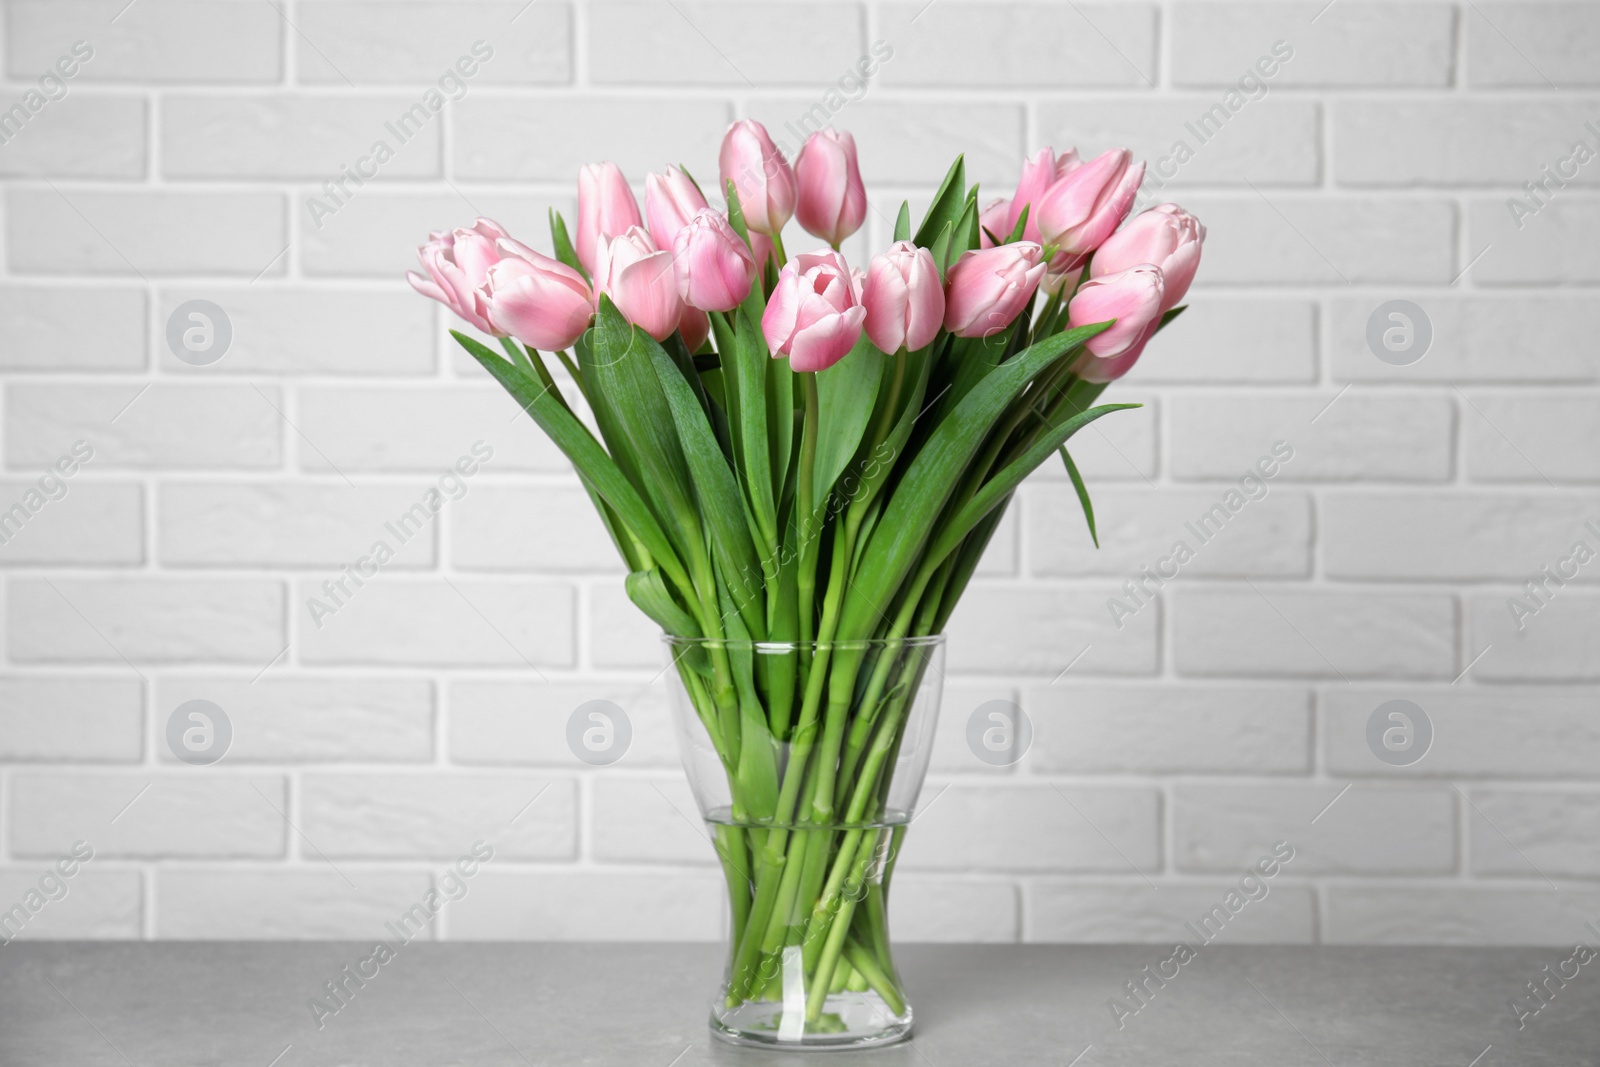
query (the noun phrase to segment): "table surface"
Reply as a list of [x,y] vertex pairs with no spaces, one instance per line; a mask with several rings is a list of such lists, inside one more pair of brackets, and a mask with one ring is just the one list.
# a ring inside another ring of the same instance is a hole
[[[707,1000],[721,971],[720,949],[704,944],[413,943],[405,946],[320,1029],[307,1001],[344,968],[370,955],[371,946],[355,943],[76,943],[16,942],[0,948],[0,1064],[129,1067],[350,1067],[372,1065],[507,1067],[535,1064],[652,1067],[790,1062],[795,1055],[733,1048],[712,1041],[705,1025]],[[913,1042],[876,1051],[833,1054],[842,1064],[950,1067],[995,1063],[1060,1067],[1299,1065],[1310,1067],[1580,1067],[1600,1064],[1600,972],[1600,959],[1584,967],[1519,1029],[1510,1001],[1572,952],[1546,948],[1205,947],[1119,1025],[1107,1002],[1117,996],[1133,1007],[1124,985],[1171,954],[1160,946],[906,946],[896,953],[917,1014]]]

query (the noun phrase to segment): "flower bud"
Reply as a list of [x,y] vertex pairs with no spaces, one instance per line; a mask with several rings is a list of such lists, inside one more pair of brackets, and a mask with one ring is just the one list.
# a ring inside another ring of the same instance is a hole
[[798,153],[794,166],[797,184],[796,216],[804,230],[836,247],[862,225],[867,211],[867,201],[858,166],[856,145],[851,134],[838,132],[828,127],[811,134]]
[[728,181],[733,181],[748,230],[769,236],[780,231],[794,212],[796,197],[796,180],[790,165],[760,123],[746,119],[733,123],[725,135],[719,154],[719,168],[724,190]]
[[407,280],[416,291],[447,306],[458,316],[482,332],[504,334],[493,327],[484,314],[480,289],[484,284],[489,267],[507,255],[496,246],[498,241],[509,236],[502,227],[488,219],[478,218],[472,228],[430,232],[428,242],[417,251],[428,277],[407,271]]
[[703,311],[729,311],[747,297],[756,274],[755,259],[747,244],[720,213],[708,208],[700,211],[677,232],[673,250],[677,292],[687,305]]
[[588,327],[593,315],[593,297],[587,283],[575,269],[507,238],[497,242],[503,257],[488,268],[486,281],[481,291],[484,308],[496,334],[512,336],[533,349],[553,351],[569,348]]
[[691,178],[684,172],[674,167],[669,167],[665,176],[652,173],[646,177],[645,214],[651,239],[659,249],[671,249],[678,233],[697,212],[708,207],[706,200]]
[[1120,272],[1140,264],[1153,264],[1161,269],[1164,288],[1161,309],[1163,313],[1179,303],[1189,288],[1198,267],[1206,231],[1198,220],[1176,204],[1161,204],[1137,215],[1099,247],[1091,263],[1090,273],[1093,278]]
[[945,298],[939,272],[930,251],[916,246],[911,241],[900,241],[871,260],[863,287],[862,303],[866,311],[865,330],[874,345],[886,353],[920,349],[931,343],[941,327],[945,311]]
[[1133,366],[1161,320],[1164,284],[1161,269],[1145,262],[1122,271],[1084,281],[1068,305],[1068,329],[1115,319],[1115,324],[1085,342],[1085,353],[1076,371],[1085,381],[1106,382],[1119,378]]
[[958,337],[986,337],[1006,328],[1027,305],[1046,270],[1040,245],[1032,242],[1019,242],[992,248],[966,251],[950,269],[946,281],[945,328]]
[[672,253],[657,249],[643,227],[635,226],[600,246],[594,275],[597,305],[600,293],[606,294],[628,322],[638,326],[658,341],[664,340],[677,329],[683,313],[683,305],[678,293],[674,274]]
[[783,268],[762,319],[762,330],[774,358],[787,354],[794,372],[823,371],[845,357],[860,338],[866,313],[860,302],[860,292],[848,266],[837,252],[823,251],[797,256]]
[[980,224],[1002,242],[1007,241],[1015,228],[1024,208],[1028,208],[1028,217],[1021,239],[1043,244],[1038,220],[1043,196],[1056,182],[1082,165],[1075,149],[1069,149],[1057,157],[1050,147],[1045,147],[1024,162],[1017,187],[1012,198],[993,202],[980,217]]
[[614,163],[606,162],[582,166],[579,174],[578,221],[574,236],[576,253],[585,270],[594,276],[599,248],[608,240],[642,223],[637,204],[620,169]]
[[1126,149],[1111,149],[1089,162],[1076,167],[1054,182],[1042,195],[1032,216],[1036,216],[1043,242],[1055,245],[1060,253],[1052,269],[1063,271],[1068,262],[1094,250],[1115,231],[1127,214],[1143,177],[1145,164],[1133,165],[1131,153]]

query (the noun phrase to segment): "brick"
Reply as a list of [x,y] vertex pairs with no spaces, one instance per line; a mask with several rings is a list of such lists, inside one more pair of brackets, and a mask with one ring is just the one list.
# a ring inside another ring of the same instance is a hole
[[719,863],[719,853],[708,832],[687,782],[680,775],[667,779],[608,778],[602,775],[593,782],[589,830],[595,859],[600,862],[702,865]]
[[[575,184],[580,166],[601,159],[615,161],[641,192],[646,172],[681,163],[708,187],[716,185],[718,147],[731,115],[725,102],[562,97],[558,106],[533,106],[525,99],[471,97],[459,104],[454,114],[451,173],[461,178],[479,180],[533,179]],[[540,145],[541,151],[529,152],[527,145]]]
[[1211,688],[1144,685],[1100,686],[1064,683],[1027,689],[1023,695],[1036,732],[1027,763],[1035,774],[1183,774],[1210,773],[1291,774],[1310,770],[1310,694],[1302,688]]
[[1152,674],[1157,667],[1157,611],[1141,612],[1117,631],[1104,605],[1106,597],[1116,592],[1112,587],[1045,586],[1035,581],[1024,587],[973,584],[968,588],[950,621],[950,668],[957,671],[1055,676],[1081,655],[1073,670],[1085,674]]
[[587,587],[589,648],[590,663],[599,668],[631,668],[659,670],[669,661],[659,626],[647,617],[628,597],[621,583],[610,579],[589,583]]
[[1152,87],[1157,79],[1156,6],[1143,3],[1116,4],[1092,3],[1065,5],[1021,3],[998,6],[970,3],[945,3],[933,6],[912,2],[881,5],[879,32],[894,49],[892,61],[885,61],[881,80],[888,86],[998,85],[1047,87],[1074,86],[1103,87],[1107,86]]
[[[968,183],[979,182],[994,195],[1013,189],[1027,148],[1024,113],[1018,104],[969,101],[940,103],[861,100],[830,118],[818,115],[816,100],[799,101],[760,99],[750,103],[747,115],[764,123],[791,159],[808,134],[825,124],[849,130],[858,142],[862,180],[868,184],[913,184],[935,189],[958,154],[964,155]],[[902,196],[873,211],[891,229]],[[922,208],[916,204],[912,219],[920,219]]]
[[143,745],[143,687],[137,679],[86,677],[12,677],[0,679],[0,759],[11,761],[137,762],[141,757]]
[[[988,717],[994,710],[1010,716],[1011,709],[985,708],[990,702],[1001,701],[1018,707],[1019,694],[1015,687],[998,683],[978,683],[944,680],[938,688],[940,693],[940,711],[931,745],[930,771],[935,774],[973,774],[987,776],[1013,775],[1016,767],[1008,765],[996,766],[978,760],[968,742],[967,733],[969,723],[975,715],[986,729],[995,721]],[[925,808],[934,802],[938,791],[937,787],[923,789],[920,804]],[[929,675],[937,684],[941,679],[930,671]]]
[[889,910],[892,934],[896,942],[987,943],[1011,943],[1017,940],[1020,921],[1018,892],[1009,882],[956,880],[947,876],[927,876],[910,873],[894,877]]
[[369,554],[380,540],[394,551],[394,558],[383,565],[384,570],[431,568],[435,562],[436,525],[424,505],[428,519],[419,530],[408,524],[409,539],[402,544],[390,527],[425,497],[423,485],[349,486],[341,484],[177,482],[164,485],[160,490],[158,535],[161,561],[168,566],[316,566],[337,569]]
[[1469,297],[1440,294],[1417,294],[1434,336],[1429,350],[1421,360],[1401,368],[1378,360],[1367,344],[1367,322],[1391,296],[1332,299],[1330,312],[1330,368],[1335,381],[1382,382],[1594,382],[1596,365],[1582,353],[1592,323],[1600,311],[1600,300],[1584,297],[1527,293],[1509,297],[1478,293]]
[[278,388],[246,385],[96,384],[15,384],[7,387],[6,454],[12,467],[25,469],[52,465],[80,439],[94,449],[89,468],[159,468],[176,469],[265,468],[279,465],[283,398]]
[[1454,793],[1446,787],[1388,787],[1358,783],[1335,802],[1341,786],[1330,783],[1238,786],[1178,786],[1173,791],[1175,856],[1178,869],[1191,872],[1244,870],[1272,851],[1277,842],[1287,841],[1295,850],[1295,857],[1283,866],[1292,875],[1343,873],[1444,873],[1453,869],[1455,861]]
[[1140,788],[952,785],[935,805],[930,805],[908,832],[899,869],[973,871],[1094,871],[1128,874],[1130,863],[1147,875],[1160,867],[1159,795],[1153,790]]
[[6,197],[8,261],[13,271],[56,275],[233,275],[249,280],[261,275],[278,276],[284,272],[283,253],[288,243],[282,195],[273,192],[147,191],[11,188]]
[[[323,95],[172,95],[162,100],[161,172],[169,178],[253,179],[295,179],[340,182],[342,167],[367,180],[437,177],[441,174],[442,123],[428,109],[406,118],[418,99],[398,95],[347,97]],[[393,157],[379,163],[373,158],[381,141]]]
[[[1068,445],[1082,476],[1091,488],[1103,481],[1146,482],[1157,476],[1159,467],[1158,448],[1158,427],[1160,420],[1160,403],[1154,395],[1119,388],[1109,401],[1142,404],[1140,408],[1116,412],[1089,425],[1071,439]],[[1064,464],[1057,458],[1051,458],[1041,465],[1032,477],[1040,481],[1056,481],[1070,486]],[[1158,352],[1151,359],[1161,358]]]
[[[1219,883],[1210,886],[1166,885],[1154,889],[1141,883],[1110,886],[1040,879],[1026,883],[1028,906],[1025,941],[1032,943],[1052,942],[1162,945],[1164,950],[1179,942],[1195,944],[1199,939],[1184,923],[1200,928],[1201,921],[1211,916],[1207,930],[1221,944],[1310,944],[1315,942],[1315,904],[1312,890],[1258,877],[1248,886],[1252,899],[1223,926],[1212,916],[1230,892],[1247,899],[1236,883]],[[1162,958],[1152,953],[1151,963]]]
[[492,52],[465,81],[469,93],[481,85],[569,83],[572,75],[572,5],[544,0],[530,6],[523,0],[488,2],[420,2],[401,6],[358,0],[311,4],[298,12],[297,23],[307,37],[293,39],[298,81],[344,87],[347,78],[358,86],[393,82],[420,91],[426,82],[436,83],[464,57],[473,58],[472,46],[480,40]]
[[1444,86],[1452,82],[1454,42],[1454,8],[1451,4],[1420,2],[1343,2],[1325,9],[1320,0],[1275,3],[1258,1],[1221,4],[1184,2],[1171,9],[1172,80],[1179,85],[1225,86],[1267,68],[1255,68],[1258,59],[1269,56],[1276,41],[1283,40],[1294,52],[1267,81],[1270,87]]
[[[1600,113],[1600,101],[1569,99],[1545,101],[1523,100],[1427,101],[1392,100],[1339,102],[1332,112],[1334,178],[1339,184],[1381,186],[1457,184],[1472,185],[1499,184],[1514,186],[1540,178],[1539,165],[1570,156],[1575,138],[1593,139],[1583,127]],[[1579,168],[1571,184],[1591,185],[1600,180],[1596,168]],[[1462,128],[1475,131],[1471,137],[1458,136]]]
[[[309,870],[262,867],[214,868],[161,868],[156,877],[155,937],[169,939],[196,940],[281,940],[332,939],[362,941],[385,937],[384,923],[396,922],[424,898],[432,885],[428,873],[366,869],[352,865],[336,870],[312,856]],[[426,927],[413,937],[430,938],[431,927]]]
[[1468,394],[1463,414],[1463,443],[1467,475],[1475,482],[1594,482],[1600,479],[1600,398],[1578,395],[1533,394],[1521,392],[1507,395]]
[[31,79],[55,63],[75,39],[86,39],[94,55],[80,66],[76,78],[88,81],[267,83],[281,79],[283,66],[282,44],[286,31],[281,15],[268,5],[211,2],[207,0],[145,0],[113,23],[106,4],[90,0],[19,0],[7,10],[7,70],[13,78]]
[[1593,878],[1600,873],[1600,794],[1489,787],[1471,789],[1466,817],[1470,838],[1471,871],[1476,875],[1552,878],[1557,877]]
[[[1110,488],[1093,493],[1101,548],[1085,550],[1078,538],[1061,536],[1084,521],[1077,496],[1069,485],[1032,488],[1029,497],[1029,537],[1032,573],[1044,575],[1101,576],[1138,581],[1146,565],[1159,575],[1175,568],[1178,576],[1304,576],[1310,573],[1311,511],[1309,496],[1257,479],[1255,492],[1260,495],[1240,510],[1240,521],[1229,520],[1221,530],[1203,529],[1208,538],[1202,542],[1195,519],[1206,515],[1223,495],[1221,490]],[[1164,563],[1181,541],[1194,556],[1188,563]]]
[[[142,489],[137,484],[63,480],[52,471],[50,484],[65,488],[65,495],[51,500],[37,482],[0,480],[0,538],[0,566],[39,564],[91,565],[138,564],[144,559]],[[39,502],[43,498],[44,504],[30,515],[30,501]],[[24,516],[25,525],[19,529],[15,520]]]
[[1566,554],[1576,539],[1596,540],[1584,527],[1585,521],[1600,520],[1600,498],[1560,497],[1544,494],[1476,494],[1435,492],[1428,495],[1353,493],[1334,493],[1323,498],[1323,559],[1329,577],[1410,581],[1434,579],[1518,579],[1535,572],[1552,557]]
[[[1521,586],[1499,594],[1483,593],[1466,598],[1467,639],[1473,656],[1489,648],[1471,672],[1480,681],[1589,682],[1600,680],[1600,595],[1551,586],[1542,606],[1530,600]],[[1509,606],[1513,597],[1527,609],[1537,608],[1536,614],[1514,613]],[[1552,560],[1558,554],[1565,557],[1567,548],[1552,549]],[[1528,574],[1524,580],[1539,578],[1537,572]]]
[[12,855],[53,858],[66,852],[76,840],[88,841],[99,858],[282,857],[285,845],[285,781],[280,775],[244,776],[167,772],[130,771],[98,775],[34,772],[14,774],[10,780],[9,829]]
[[1281,442],[1294,451],[1291,457],[1282,461],[1275,482],[1369,481],[1442,481],[1450,475],[1453,414],[1449,397],[1364,395],[1353,390],[1348,395],[1290,393],[1192,394],[1169,400],[1170,448],[1173,476],[1182,480],[1211,479],[1234,481],[1251,472],[1262,457],[1272,458],[1272,449]]
[[[1592,691],[1552,686],[1468,688],[1459,684],[1450,688],[1374,689],[1331,688],[1321,696],[1322,743],[1330,773],[1340,775],[1382,776],[1483,777],[1530,779],[1590,779],[1600,776],[1600,723],[1593,714]],[[1379,706],[1395,698],[1409,699],[1423,709],[1433,725],[1433,741],[1425,757],[1406,768],[1393,768],[1373,757],[1366,739],[1366,723]]]
[[[41,176],[79,178],[137,179],[144,176],[146,167],[146,113],[144,100],[134,97],[73,94],[69,88],[69,95],[52,102],[6,141],[0,157],[0,175],[11,177]],[[15,127],[14,112],[8,112],[9,130]]]
[[[539,666],[564,666],[573,663],[573,591],[569,585],[541,582],[415,579],[379,575],[336,605],[320,584],[308,579],[298,584],[293,611],[297,612],[297,654],[307,663],[384,664],[510,667],[537,671]],[[313,597],[320,603],[315,620],[311,617]]]
[[[146,365],[146,300],[143,290],[127,288],[36,285],[0,284],[0,369],[35,371],[138,371]],[[96,344],[62,345],[62,339],[75,333],[96,338]]]
[[[1600,281],[1600,247],[1584,238],[1600,225],[1600,200],[1573,190],[1560,191],[1533,216],[1514,217],[1508,203],[1527,203],[1521,197],[1491,200],[1475,199],[1467,207],[1467,234],[1463,242],[1468,256],[1484,255],[1470,271],[1477,284],[1525,286],[1535,284],[1568,285]],[[1539,176],[1529,172],[1528,181]]]
[[460,764],[537,765],[582,769],[568,745],[566,733],[568,719],[589,701],[609,701],[627,716],[631,732],[629,747],[617,765],[624,767],[677,767],[679,757],[672,712],[668,709],[669,686],[678,684],[665,676],[653,683],[600,680],[579,682],[553,681],[452,680],[448,693],[448,742],[451,761]]
[[1041,105],[1039,123],[1044,141],[1059,145],[1076,145],[1087,159],[1112,146],[1126,146],[1148,165],[1136,206],[1146,206],[1172,199],[1177,191],[1193,185],[1314,185],[1321,177],[1320,110],[1314,101],[1266,99],[1233,113],[1213,96],[1188,94],[1155,100],[1098,99],[1091,109],[1079,103],[1048,102]]
[[[475,189],[441,193],[394,193],[368,188],[339,206],[332,216],[323,213],[327,203],[320,190],[307,189],[296,195],[291,205],[301,266],[305,276],[378,276],[394,283],[408,271],[420,271],[417,252],[431,230],[470,225],[479,212],[497,221],[526,244],[549,254],[548,210],[554,208],[575,221],[574,194],[563,199]],[[460,322],[450,315],[450,326],[461,329]],[[312,203],[324,206],[313,213]]]
[[587,493],[580,487],[542,485],[535,487],[486,485],[468,494],[450,514],[453,566],[465,570],[520,571],[599,571],[614,574],[626,573],[618,552]]
[[[335,386],[302,389],[299,396],[300,468],[312,473],[332,473],[330,465],[340,471],[416,471],[443,478],[461,459],[473,460],[473,446],[481,442],[480,452],[493,452],[480,462],[480,471],[567,471],[568,461],[498,385],[475,383],[469,386],[431,386],[425,389]],[[474,484],[470,478],[466,483],[469,496]],[[315,448],[305,447],[305,440],[315,442]]]
[[[1328,888],[1321,937],[1329,944],[1385,944],[1547,946],[1570,949],[1575,942],[1590,937],[1583,918],[1600,912],[1600,893],[1567,889],[1559,897],[1543,883],[1531,887],[1483,888],[1455,884],[1397,888],[1333,885]],[[1536,974],[1543,960],[1529,965],[1528,975]]]
[[1160,337],[1129,374],[1129,382],[1140,386],[1153,383],[1309,383],[1316,379],[1317,307],[1309,301],[1229,297],[1207,289],[1188,299],[1188,310],[1162,330]]
[[1018,532],[1020,527],[1019,508],[1014,500],[1007,509],[990,538],[974,574],[987,577],[1012,577],[1017,574],[1019,557],[1018,546]]
[[164,763],[175,760],[165,743],[164,725],[180,706],[194,699],[209,700],[223,709],[232,725],[232,740],[225,758],[230,762],[425,762],[433,753],[433,686],[426,680],[409,678],[284,676],[275,673],[255,679],[212,675],[164,677],[157,684],[154,709],[160,735],[155,751]]
[[756,6],[731,2],[695,2],[672,6],[620,0],[591,4],[588,37],[590,79],[598,84],[707,84],[743,87],[788,84],[816,87],[849,74],[866,51],[862,38],[863,14],[857,4],[779,2]]
[[494,848],[497,860],[570,859],[576,855],[577,793],[573,780],[477,772],[471,775],[441,774],[409,775],[312,774],[302,779],[300,827],[319,850],[334,858],[429,858],[452,861],[481,839]]
[[1455,208],[1439,199],[1337,198],[1272,190],[1228,198],[1205,193],[1184,197],[1185,206],[1205,222],[1208,230],[1204,259],[1198,278],[1203,285],[1232,284],[1289,285],[1324,285],[1368,283],[1448,283],[1460,272],[1454,258]]
[[714,941],[727,935],[722,917],[727,888],[720,873],[545,871],[534,872],[486,870],[475,881],[470,895],[448,911],[447,919],[452,940],[611,941]]
[[1466,69],[1469,83],[1475,87],[1500,87],[1565,88],[1600,84],[1600,74],[1589,60],[1600,46],[1600,13],[1591,4],[1574,2],[1476,2],[1464,10],[1462,21],[1466,42]]
[[284,649],[283,588],[277,581],[240,579],[12,579],[7,588],[9,651],[14,660],[30,662],[86,661],[121,665],[127,661],[177,663],[199,660],[222,661],[262,666]]
[[1345,678],[1374,677],[1453,678],[1456,669],[1454,604],[1449,595],[1382,591],[1334,592],[1295,589],[1266,583],[1258,589],[1186,588],[1174,593],[1174,654],[1179,674],[1197,676],[1248,676]]
[[[89,866],[80,865],[72,877],[65,880],[67,895],[49,902],[18,929],[14,922],[0,929],[0,933],[16,940],[65,939],[83,940],[136,939],[142,935],[142,879],[138,870],[102,869],[91,860]],[[10,909],[30,892],[47,895],[38,882],[48,872],[60,876],[53,863],[0,869],[0,908]]]

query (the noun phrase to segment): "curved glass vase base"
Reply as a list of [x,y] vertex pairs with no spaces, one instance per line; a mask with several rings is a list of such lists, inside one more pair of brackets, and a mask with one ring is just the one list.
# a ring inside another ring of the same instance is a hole
[[725,876],[730,921],[726,972],[711,1007],[710,1027],[718,1040],[743,1046],[795,1050],[857,1049],[893,1044],[911,1036],[913,1012],[893,958],[888,921],[890,879],[930,761],[942,680],[943,637],[810,645],[667,639],[675,681],[673,703],[680,755]]

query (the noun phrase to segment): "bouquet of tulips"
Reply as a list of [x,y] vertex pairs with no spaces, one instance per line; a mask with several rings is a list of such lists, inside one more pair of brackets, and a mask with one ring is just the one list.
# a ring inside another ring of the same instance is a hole
[[[499,343],[505,355],[460,332],[452,332],[569,457],[628,568],[628,596],[673,639],[677,671],[725,775],[729,807],[713,821],[731,895],[733,946],[725,998],[730,1007],[776,995],[782,962],[794,958],[818,1008],[828,990],[873,990],[891,1012],[905,1006],[882,924],[886,870],[858,893],[873,856],[891,856],[904,822],[887,789],[922,661],[893,652],[942,631],[1019,483],[1059,452],[1094,536],[1093,507],[1066,444],[1079,428],[1127,404],[1093,405],[1173,316],[1197,268],[1205,229],[1180,207],[1164,203],[1125,222],[1145,169],[1120,148],[1087,161],[1046,148],[1025,162],[1015,194],[982,207],[958,157],[917,225],[902,203],[889,247],[856,270],[837,251],[869,211],[852,136],[825,129],[809,137],[791,165],[758,122],[736,121],[721,144],[719,208],[682,168],[647,176],[643,218],[622,173],[611,163],[581,169],[576,232],[552,212],[553,258],[531,249],[491,221],[431,235],[411,284]],[[781,233],[791,216],[825,246],[789,257]]]

